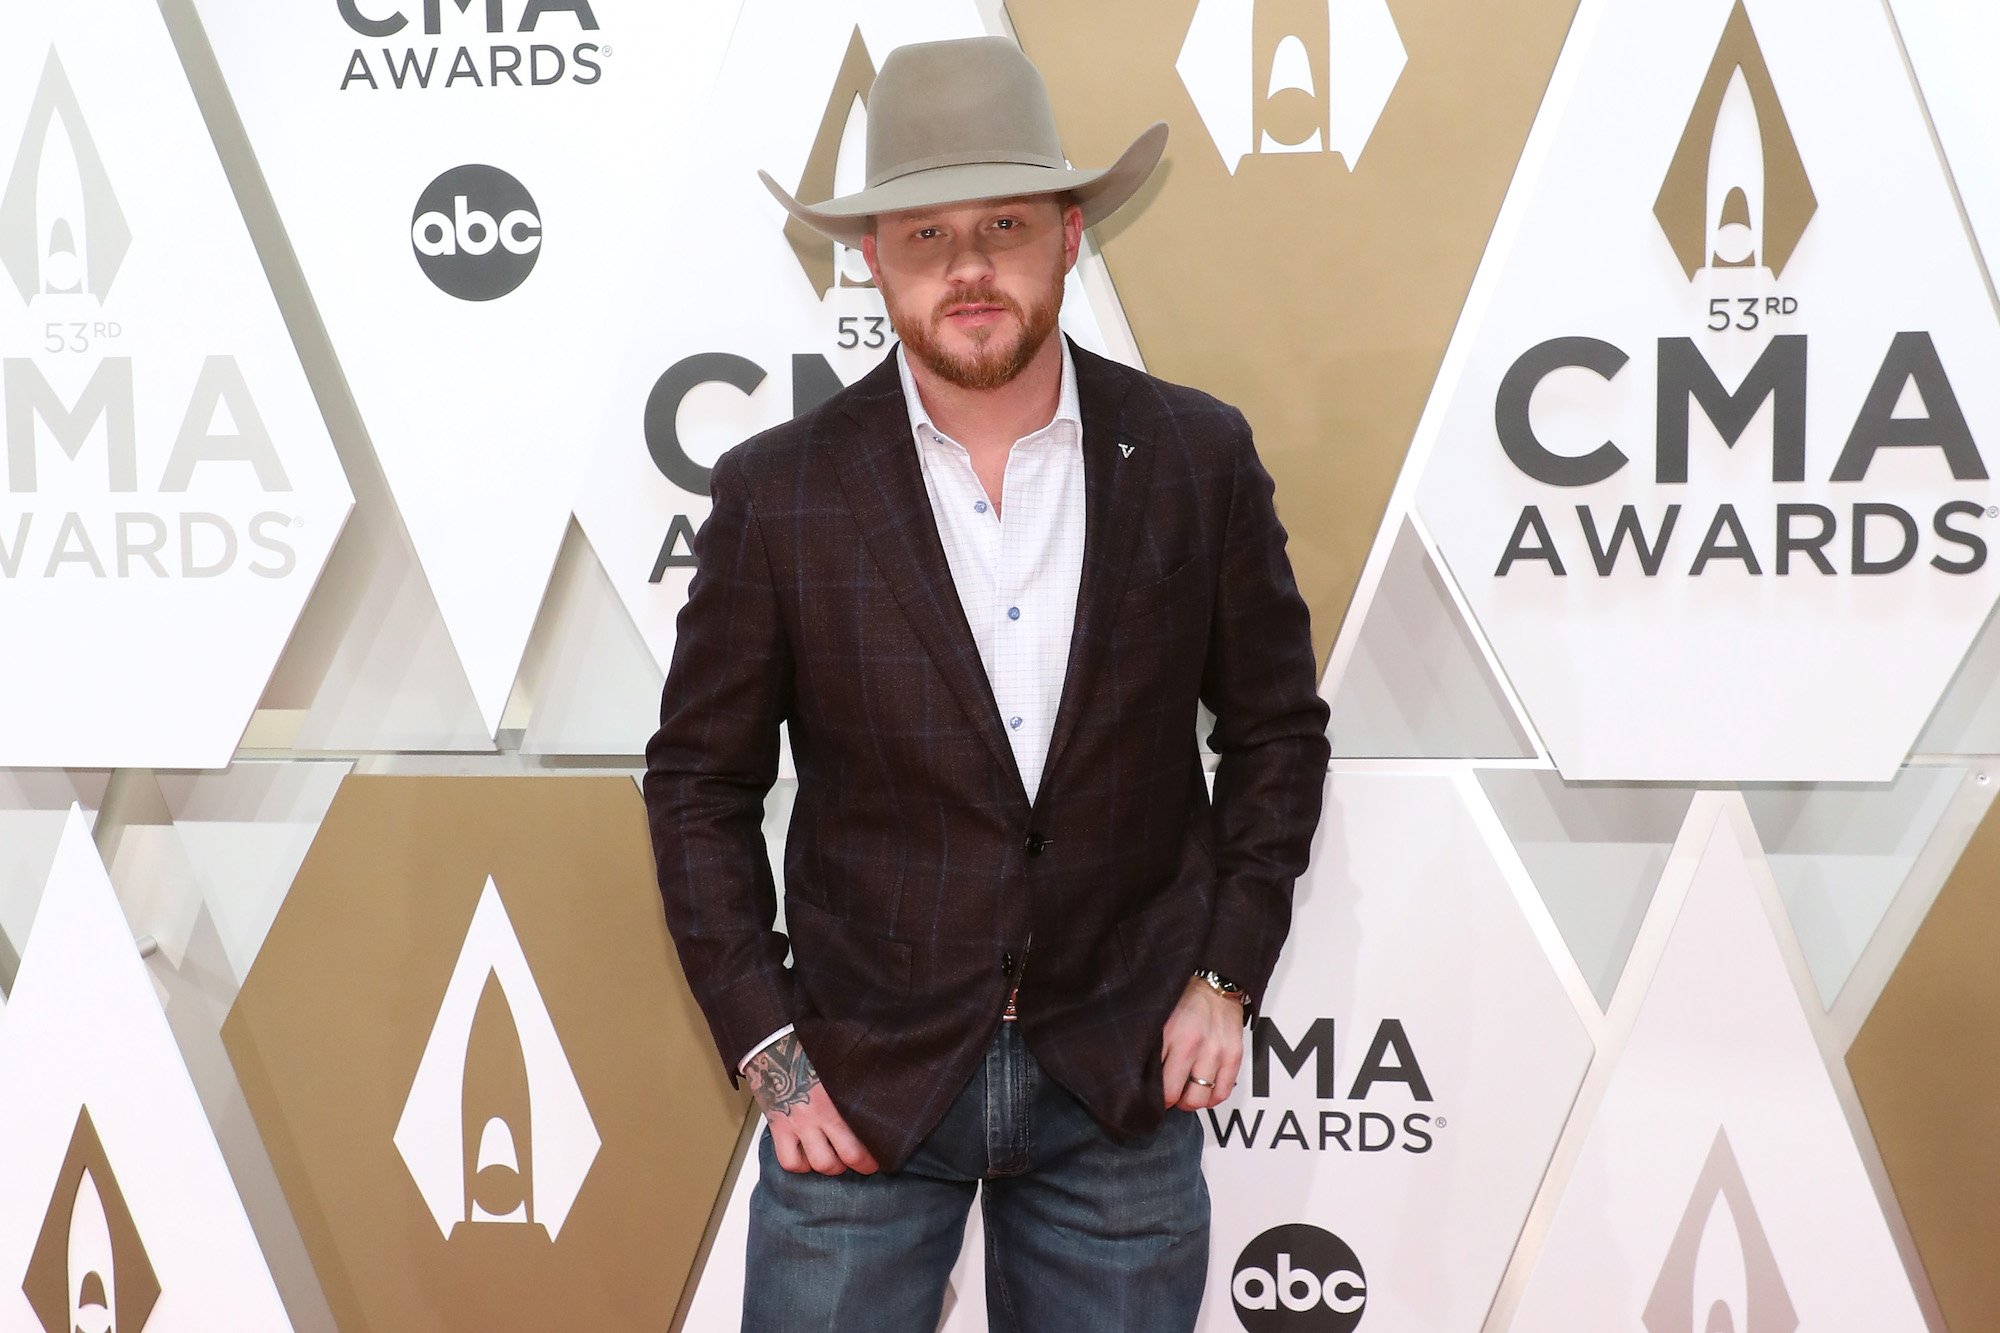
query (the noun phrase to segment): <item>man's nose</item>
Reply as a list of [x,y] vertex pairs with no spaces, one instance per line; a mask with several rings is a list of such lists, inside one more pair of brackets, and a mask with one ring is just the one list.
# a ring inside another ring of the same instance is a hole
[[975,238],[969,237],[955,244],[947,263],[946,276],[953,281],[972,282],[990,277],[994,271],[994,266],[989,256]]

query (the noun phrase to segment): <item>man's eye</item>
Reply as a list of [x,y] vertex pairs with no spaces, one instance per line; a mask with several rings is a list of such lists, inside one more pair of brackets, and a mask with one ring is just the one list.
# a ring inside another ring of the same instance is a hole
[[993,225],[997,228],[1002,229],[1013,229],[1019,226],[1018,220],[1011,218],[1000,218],[995,221]]
[[939,229],[934,227],[925,227],[917,230],[915,234],[918,239],[931,239],[935,237],[939,234]]

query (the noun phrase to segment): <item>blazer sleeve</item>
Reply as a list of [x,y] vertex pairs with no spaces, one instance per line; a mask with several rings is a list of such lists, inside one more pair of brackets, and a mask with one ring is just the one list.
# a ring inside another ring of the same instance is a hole
[[766,1037],[794,1020],[795,990],[786,966],[787,939],[774,928],[778,900],[762,830],[765,797],[777,775],[779,732],[792,693],[793,666],[775,583],[739,449],[723,455],[710,476],[712,511],[692,542],[698,563],[678,623],[674,654],[663,691],[660,728],[648,744],[643,786],[665,915],[691,989],[707,1020],[727,1073],[735,1080],[738,1062]]
[[1217,882],[1209,929],[1198,963],[1239,982],[1255,997],[1263,996],[1290,925],[1293,882],[1305,869],[1320,813],[1329,757],[1327,705],[1318,696],[1308,610],[1297,587],[1285,549],[1286,535],[1274,509],[1272,479],[1257,457],[1247,421],[1233,413],[1237,437],[1216,604],[1201,686],[1202,700],[1217,719],[1209,741],[1218,756],[1212,811]]

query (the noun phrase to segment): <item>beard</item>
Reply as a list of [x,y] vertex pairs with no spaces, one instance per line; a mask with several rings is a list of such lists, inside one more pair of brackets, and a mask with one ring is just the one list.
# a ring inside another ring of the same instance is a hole
[[[1025,307],[989,283],[956,292],[940,300],[927,315],[908,310],[899,303],[887,283],[878,281],[893,328],[909,354],[946,383],[968,390],[992,390],[1011,382],[1030,364],[1057,327],[1064,273],[1059,264],[1050,283],[1032,304]],[[997,305],[1012,316],[1018,331],[1011,339],[997,328],[971,331],[972,348],[961,352],[946,347],[939,333],[951,308],[971,303]]]

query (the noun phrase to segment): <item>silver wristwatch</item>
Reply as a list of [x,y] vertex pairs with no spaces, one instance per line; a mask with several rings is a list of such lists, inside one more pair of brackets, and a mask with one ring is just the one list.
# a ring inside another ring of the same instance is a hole
[[1247,1023],[1253,997],[1237,983],[1211,969],[1201,968],[1194,971],[1193,976],[1204,983],[1219,994],[1242,1005],[1244,1009]]

